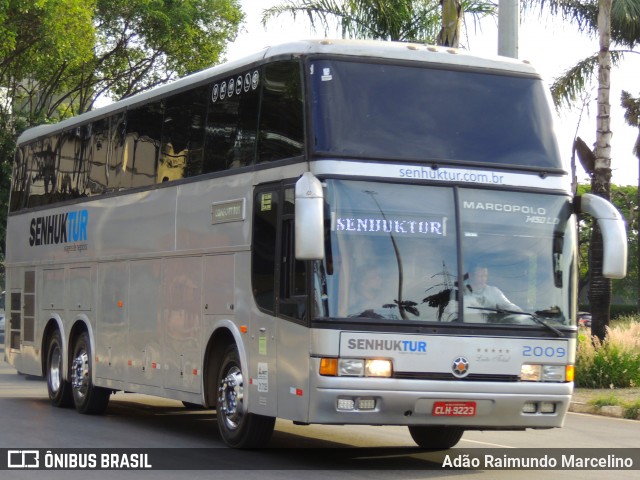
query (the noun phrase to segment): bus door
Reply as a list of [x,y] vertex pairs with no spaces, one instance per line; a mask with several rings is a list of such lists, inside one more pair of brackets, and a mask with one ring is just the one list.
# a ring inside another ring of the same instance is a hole
[[274,184],[257,189],[254,204],[254,221],[252,275],[254,297],[261,314],[253,318],[252,331],[258,329],[260,335],[254,348],[257,354],[259,377],[263,379],[258,385],[263,394],[268,391],[273,402],[277,399],[277,415],[283,418],[305,421],[308,409],[309,357],[308,305],[306,263],[294,259],[294,192],[293,185]]

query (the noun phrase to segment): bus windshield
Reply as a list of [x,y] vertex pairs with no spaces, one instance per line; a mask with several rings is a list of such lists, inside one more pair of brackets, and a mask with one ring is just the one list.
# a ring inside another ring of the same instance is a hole
[[543,82],[536,78],[414,66],[353,62],[338,60],[314,59],[310,65],[314,146],[316,153],[327,156],[409,161],[458,163],[470,165],[486,163],[550,170],[563,168],[555,139]]
[[564,196],[411,185],[402,185],[336,180],[327,180],[326,184],[327,240],[325,261],[315,263],[314,272],[316,316],[335,319],[358,318],[370,321],[402,321],[535,324],[540,320],[557,325],[569,325],[571,320],[569,301],[575,272],[575,232],[569,200]]

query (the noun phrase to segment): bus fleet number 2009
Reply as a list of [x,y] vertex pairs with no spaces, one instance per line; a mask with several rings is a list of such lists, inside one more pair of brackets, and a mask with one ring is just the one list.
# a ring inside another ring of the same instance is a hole
[[557,358],[561,358],[565,357],[567,352],[565,347],[561,346],[556,347],[546,346],[548,347],[537,346],[523,345],[522,355],[525,357],[536,357]]

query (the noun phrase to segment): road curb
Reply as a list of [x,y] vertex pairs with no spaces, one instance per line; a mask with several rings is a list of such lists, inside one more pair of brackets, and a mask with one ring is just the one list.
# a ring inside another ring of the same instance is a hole
[[[621,406],[599,406],[581,402],[571,402],[570,404],[569,411],[575,413],[580,413],[598,415],[619,418],[625,418],[625,408]],[[640,415],[635,419],[640,421]]]

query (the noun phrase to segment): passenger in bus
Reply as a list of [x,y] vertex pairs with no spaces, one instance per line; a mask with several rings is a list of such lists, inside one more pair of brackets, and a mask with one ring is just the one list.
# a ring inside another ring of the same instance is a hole
[[374,265],[365,268],[357,282],[358,286],[351,295],[349,310],[349,317],[386,318],[395,318],[393,310],[390,307],[389,299],[385,297],[386,287],[383,275],[383,271],[380,266]]

